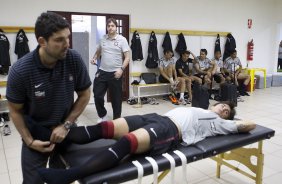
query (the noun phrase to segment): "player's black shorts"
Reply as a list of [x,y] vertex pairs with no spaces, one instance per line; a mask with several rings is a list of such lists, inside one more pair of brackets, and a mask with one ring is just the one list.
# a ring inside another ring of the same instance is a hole
[[223,74],[219,73],[215,73],[213,76],[213,77],[216,82],[216,83],[220,83],[221,81],[221,75]]
[[149,133],[150,137],[150,151],[149,151],[151,155],[159,155],[177,147],[180,141],[179,138],[179,133],[177,128],[175,124],[171,120],[170,118],[163,116],[161,116],[155,113],[150,113],[152,114],[140,115],[128,116],[124,117],[128,124],[130,132],[136,130],[140,128],[144,128]]
[[162,83],[170,83],[170,81],[169,81],[161,75],[159,77],[159,82]]

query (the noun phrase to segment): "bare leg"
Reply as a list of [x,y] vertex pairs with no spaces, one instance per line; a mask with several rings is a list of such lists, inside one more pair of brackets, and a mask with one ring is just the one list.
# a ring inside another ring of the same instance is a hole
[[189,95],[189,100],[192,101],[192,88],[191,90],[192,81],[190,77],[185,77],[186,87],[187,90]]

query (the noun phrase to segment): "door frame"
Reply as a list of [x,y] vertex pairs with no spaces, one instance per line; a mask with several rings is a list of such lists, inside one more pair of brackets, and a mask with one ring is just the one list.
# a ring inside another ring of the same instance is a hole
[[[72,33],[72,27],[71,23],[72,21],[71,19],[72,15],[77,15],[96,16],[105,16],[106,18],[106,20],[111,17],[112,18],[119,19],[123,20],[122,30],[122,34],[127,40],[129,44],[129,15],[127,14],[118,14],[100,13],[81,12],[75,12],[57,11],[50,11],[48,12],[53,12],[58,14],[64,17],[70,24],[70,30]],[[123,92],[123,101],[126,101],[129,97],[129,66],[124,70],[123,75],[123,84],[122,88]],[[70,48],[72,48],[72,35],[70,35]],[[107,101],[111,101],[110,100],[109,90],[107,94]]]

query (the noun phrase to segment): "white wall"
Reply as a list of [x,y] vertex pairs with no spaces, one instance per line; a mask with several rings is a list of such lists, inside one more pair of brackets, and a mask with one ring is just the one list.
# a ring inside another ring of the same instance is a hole
[[[196,1],[190,0],[156,0],[152,1],[148,0],[124,0],[117,3],[116,0],[106,0],[108,1],[92,0],[75,1],[65,0],[50,0],[46,1],[38,0],[29,0],[25,1],[19,0],[1,0],[5,7],[1,7],[0,26],[33,26],[37,17],[41,12],[49,10],[81,12],[109,13],[126,14],[130,14],[130,26],[136,28],[163,29],[190,30],[213,31],[231,31],[237,42],[238,55],[245,66],[246,48],[247,43],[250,38],[254,39],[255,46],[254,51],[254,61],[250,63],[249,67],[266,67],[268,72],[272,72],[276,69],[277,61],[277,45],[279,37],[279,25],[282,21],[282,12],[281,14],[282,2],[279,0],[239,0],[235,1],[231,0],[200,0]],[[209,47],[214,44],[214,38],[208,38],[201,42],[196,41],[198,38],[187,37],[187,42],[188,48],[197,53],[198,47],[206,47],[205,44]],[[142,35],[143,50],[146,51],[146,47],[149,35]],[[29,35],[30,43],[30,49],[35,48],[36,44],[35,40]],[[247,19],[253,19],[253,27],[250,31],[247,27]],[[162,41],[162,35],[159,35],[159,45]],[[176,40],[172,37],[174,46]],[[207,50],[212,54],[213,50]],[[148,57],[145,52],[144,58]],[[143,64],[141,70],[145,69]],[[222,46],[226,43],[222,41]],[[13,45],[10,49],[14,50]],[[9,41],[14,43],[13,39]]]

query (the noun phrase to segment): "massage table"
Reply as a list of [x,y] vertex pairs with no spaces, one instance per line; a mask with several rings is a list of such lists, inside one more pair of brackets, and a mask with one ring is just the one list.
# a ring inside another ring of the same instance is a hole
[[[110,169],[96,173],[83,179],[78,180],[79,183],[84,184],[114,184],[128,181],[138,179],[138,183],[141,183],[142,177],[153,174],[154,183],[160,182],[170,171],[174,172],[174,167],[181,166],[185,172],[186,164],[207,158],[210,158],[217,162],[217,166],[216,177],[220,177],[221,166],[224,165],[254,180],[258,184],[262,184],[263,168],[264,155],[263,152],[263,140],[268,139],[274,136],[275,132],[274,130],[258,125],[257,124],[256,128],[248,133],[243,133],[220,136],[210,137],[191,146],[186,146],[180,145],[177,149],[161,155],[150,157],[145,156],[147,155],[133,155],[122,160],[119,165]],[[94,155],[93,153],[106,148],[115,143],[115,141],[113,140],[102,139],[91,143],[82,145],[73,144],[62,154],[62,158],[66,165],[66,166],[71,167],[79,165],[85,162]],[[248,167],[252,173],[244,171],[227,162],[229,160],[234,160]],[[257,142],[257,148],[249,148],[243,147]],[[256,164],[251,164],[251,158],[254,155],[257,159]],[[163,173],[158,175],[158,171]],[[184,175],[183,180],[187,180]]]

